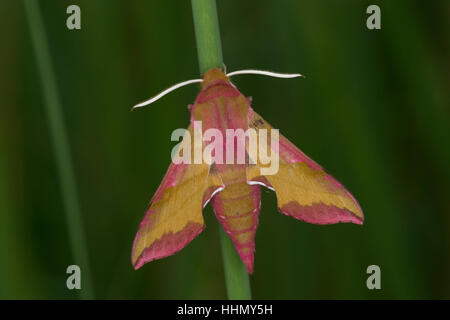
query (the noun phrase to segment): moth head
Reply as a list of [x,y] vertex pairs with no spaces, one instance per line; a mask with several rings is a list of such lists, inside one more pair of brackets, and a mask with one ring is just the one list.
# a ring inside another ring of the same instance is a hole
[[219,68],[214,68],[205,72],[203,76],[203,80],[201,84],[201,88],[203,89],[212,84],[224,81],[229,83],[229,79],[227,75]]

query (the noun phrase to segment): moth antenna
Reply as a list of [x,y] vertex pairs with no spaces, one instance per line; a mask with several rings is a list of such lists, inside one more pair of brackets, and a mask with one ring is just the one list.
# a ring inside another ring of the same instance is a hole
[[226,73],[227,68],[225,64],[224,63],[222,64],[223,68],[223,71],[226,75],[227,71]]
[[158,100],[167,94],[181,87],[191,84],[195,83],[199,83],[203,81],[202,79],[191,79],[193,80],[189,80],[182,82],[178,83],[166,89],[155,96],[147,100],[136,105],[132,108],[132,110],[148,105]]
[[296,74],[290,74],[273,72],[269,71],[251,69],[248,69],[244,70],[240,70],[231,72],[226,75],[229,77],[231,77],[235,75],[244,74],[256,74],[263,75],[280,78],[289,78],[304,77],[303,75],[295,73]]

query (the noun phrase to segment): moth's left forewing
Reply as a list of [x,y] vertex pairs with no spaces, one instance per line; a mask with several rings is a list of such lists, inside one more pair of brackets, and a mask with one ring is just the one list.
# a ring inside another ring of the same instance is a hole
[[[278,147],[271,146],[272,152],[279,152],[278,171],[274,174],[262,174],[261,168],[265,167],[258,161],[253,165],[248,166],[247,177],[249,183],[259,183],[273,189],[276,193],[279,210],[285,214],[306,222],[317,224],[329,224],[341,222],[349,222],[362,225],[363,219],[363,212],[355,199],[345,187],[325,171],[284,137],[280,135]],[[253,111],[248,125],[256,130],[263,129],[269,130],[269,137],[272,127],[260,116]],[[267,141],[270,145],[270,137]]]
[[[202,209],[206,202],[213,193],[223,187],[220,181],[214,175],[210,176],[210,166],[206,164],[178,164],[172,162],[160,186],[155,194],[135,237],[132,253],[132,262],[136,270],[145,263],[171,255],[180,250],[193,240],[205,227],[202,213]],[[193,134],[192,125],[188,131]]]

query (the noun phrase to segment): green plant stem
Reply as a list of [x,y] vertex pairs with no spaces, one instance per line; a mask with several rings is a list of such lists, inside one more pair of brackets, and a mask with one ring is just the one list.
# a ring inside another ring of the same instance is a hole
[[[93,293],[89,265],[84,232],[81,219],[80,209],[67,134],[63,119],[57,87],[46,36],[39,5],[37,0],[24,0],[24,5],[37,65],[40,77],[49,129],[56,160],[60,185],[65,211],[70,243],[73,257],[75,262],[67,265],[76,264],[81,268],[81,284],[80,297],[84,299],[93,299]],[[61,24],[61,28],[66,27]],[[63,275],[66,270],[62,270]]]
[[[223,66],[223,61],[220,36],[216,4],[216,0],[191,0],[195,30],[199,63],[200,73],[203,74],[209,69]],[[231,240],[221,228],[220,235],[226,283],[228,299],[251,299],[251,294],[249,278],[247,271],[236,250]]]
[[239,256],[231,240],[222,228],[220,228],[220,236],[222,251],[226,284],[228,298],[232,300],[251,300],[251,293],[249,277],[245,266]]
[[212,68],[222,68],[223,62],[221,43],[216,4],[216,0],[192,0],[193,17],[195,29],[198,57],[200,72],[203,75],[208,70]]

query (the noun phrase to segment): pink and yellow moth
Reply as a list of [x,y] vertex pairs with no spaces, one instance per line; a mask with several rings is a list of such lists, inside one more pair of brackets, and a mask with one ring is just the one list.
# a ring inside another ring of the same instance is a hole
[[[190,243],[205,227],[201,209],[210,201],[217,218],[234,245],[249,273],[253,273],[254,263],[255,236],[260,209],[261,185],[276,192],[278,208],[281,213],[309,223],[318,224],[330,224],[345,222],[363,224],[363,213],[358,203],[345,187],[325,171],[288,140],[280,134],[278,150],[270,150],[279,153],[279,168],[276,174],[262,175],[260,170],[264,165],[257,160],[240,164],[203,163],[199,164],[172,163],[154,196],[137,232],[132,249],[132,262],[136,270],[145,263],[172,255]],[[201,90],[190,109],[191,113],[189,131],[192,136],[196,129],[193,121],[202,121],[202,131],[212,128],[221,130],[225,136],[225,129],[241,129],[245,132],[248,128],[267,129],[269,137],[272,127],[252,109],[250,102],[230,81],[228,76],[219,69],[211,69],[205,73],[201,82]]]

